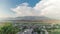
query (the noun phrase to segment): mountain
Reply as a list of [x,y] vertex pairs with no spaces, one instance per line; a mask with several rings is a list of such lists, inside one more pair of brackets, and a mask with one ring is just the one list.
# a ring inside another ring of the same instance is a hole
[[[17,23],[24,22],[36,22],[47,23],[60,23],[60,20],[53,19],[43,16],[26,16],[22,17],[10,18],[3,19],[2,22],[4,22],[8,21],[9,22],[10,21],[14,23],[15,23],[19,22]],[[1,20],[0,19],[0,21],[1,21]]]
[[21,17],[11,18],[3,19],[6,20],[49,20],[50,18],[43,16],[23,16],[25,17]]
[[25,17],[20,17],[14,18],[17,20],[49,20],[50,18],[43,16],[23,16]]

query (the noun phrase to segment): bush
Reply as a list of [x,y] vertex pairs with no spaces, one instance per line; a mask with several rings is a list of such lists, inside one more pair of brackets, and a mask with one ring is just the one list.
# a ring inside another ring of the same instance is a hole
[[4,25],[1,25],[4,27],[0,27],[0,34],[15,34],[20,31],[20,29],[15,27],[16,26],[12,26],[14,25],[10,23],[4,23]]

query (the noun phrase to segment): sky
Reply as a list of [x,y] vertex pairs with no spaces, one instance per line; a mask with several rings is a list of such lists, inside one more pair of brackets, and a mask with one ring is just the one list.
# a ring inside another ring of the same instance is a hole
[[60,19],[60,0],[0,0],[0,18],[8,18],[12,17],[12,18],[16,17],[27,16],[45,16],[50,18],[59,19]]
[[[15,16],[15,12],[12,11],[11,8],[14,8],[19,5],[23,3],[28,3],[30,5],[28,6],[34,7],[36,3],[37,3],[41,0],[0,0],[0,18],[8,17],[12,16]],[[8,16],[8,15],[9,15],[10,16]]]

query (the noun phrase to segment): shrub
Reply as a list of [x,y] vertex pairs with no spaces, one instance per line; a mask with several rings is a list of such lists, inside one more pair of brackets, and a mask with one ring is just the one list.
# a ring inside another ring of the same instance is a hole
[[14,27],[12,23],[4,23],[4,25],[1,25],[4,27],[0,27],[0,34],[15,34],[20,31],[20,29],[15,27],[15,25]]

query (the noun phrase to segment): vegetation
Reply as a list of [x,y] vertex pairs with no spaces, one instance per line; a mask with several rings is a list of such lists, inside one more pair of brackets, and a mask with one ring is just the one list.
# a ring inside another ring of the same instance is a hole
[[[14,24],[8,23],[3,23],[3,26],[1,23],[0,30],[0,34],[15,34],[19,31],[21,30],[15,26],[12,25]],[[2,26],[2,27],[1,28],[1,26]]]
[[53,24],[53,25],[46,23],[15,23],[17,24],[7,22],[5,23],[0,24],[0,34],[15,34],[21,31],[24,31],[26,29],[33,28],[34,32],[38,32],[36,33],[40,34],[40,31],[46,30],[50,33],[48,34],[60,34],[60,24]]

